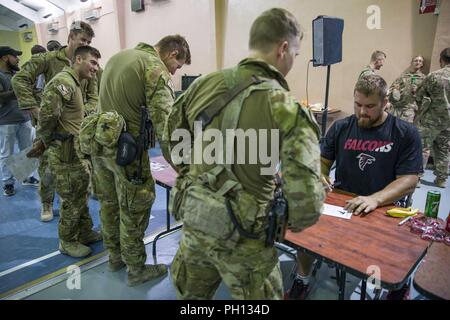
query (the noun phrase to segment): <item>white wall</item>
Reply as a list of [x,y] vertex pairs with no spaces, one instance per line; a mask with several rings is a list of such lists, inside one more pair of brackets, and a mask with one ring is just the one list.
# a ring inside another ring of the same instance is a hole
[[[131,0],[99,0],[90,2],[79,10],[67,13],[65,17],[60,17],[63,29],[56,35],[48,35],[44,25],[39,26],[40,43],[44,44],[50,39],[56,39],[63,43],[67,40],[67,28],[73,20],[81,18],[84,10],[93,7],[100,7],[101,17],[98,21],[91,23],[96,35],[91,45],[99,49],[103,57],[101,62],[104,66],[109,58],[121,49],[134,47],[139,41],[154,44],[163,36],[177,33],[185,36],[190,45],[192,57],[192,65],[183,67],[173,79],[177,91],[181,85],[180,77],[184,74],[192,75],[209,73],[216,70],[217,66],[230,67],[248,55],[248,36],[251,24],[260,13],[272,7],[282,7],[288,9],[297,17],[304,29],[305,33],[300,56],[287,78],[293,94],[300,100],[306,99],[305,89],[307,63],[312,57],[312,41],[311,20],[322,14],[340,17],[346,21],[343,39],[343,62],[332,66],[330,100],[330,107],[338,108],[347,113],[352,113],[354,84],[362,68],[368,64],[371,53],[377,49],[385,51],[388,56],[386,63],[380,73],[389,84],[407,68],[413,55],[421,54],[426,57],[428,66],[432,52],[438,17],[432,14],[419,15],[419,0],[246,0],[175,0],[145,1],[145,11],[136,13],[131,11]],[[309,85],[310,103],[324,102],[326,68],[311,68]],[[366,23],[369,16],[366,11],[370,5],[378,5],[381,10],[381,30],[368,30]]]
[[[352,113],[353,103],[353,87],[362,68],[369,63],[371,53],[378,49],[386,52],[388,57],[385,65],[380,73],[390,85],[409,65],[411,59],[414,55],[421,54],[429,61],[431,54],[437,19],[433,14],[419,15],[419,0],[282,0],[273,1],[259,0],[242,1],[238,0],[228,0],[228,8],[225,35],[225,55],[224,66],[227,67],[235,64],[243,57],[247,56],[247,48],[250,27],[255,18],[264,11],[272,7],[281,7],[290,11],[297,17],[305,32],[300,55],[297,59],[293,68],[287,78],[293,94],[300,100],[306,100],[305,92],[307,63],[312,57],[312,20],[321,15],[337,16],[345,20],[343,40],[343,62],[331,67],[330,107],[338,108],[348,113]],[[324,102],[326,75],[326,67],[310,68],[309,95],[310,103]],[[365,12],[370,5],[378,5],[381,10],[381,30],[368,30],[366,22],[369,15]]]
[[145,42],[149,44],[156,44],[163,36],[174,34],[179,34],[185,37],[189,44],[192,58],[192,64],[184,67],[178,71],[174,78],[174,83],[177,90],[181,88],[181,75],[186,74],[191,75],[204,74],[215,70],[216,65],[215,34],[214,0],[177,0],[153,2],[146,1],[145,11],[135,13],[130,10],[130,0],[125,0],[125,11],[125,30],[126,48],[134,47],[139,42]]

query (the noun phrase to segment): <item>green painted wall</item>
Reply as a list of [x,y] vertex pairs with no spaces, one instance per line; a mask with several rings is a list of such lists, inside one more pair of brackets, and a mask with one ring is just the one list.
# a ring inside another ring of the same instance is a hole
[[[31,58],[31,48],[36,44],[38,44],[36,31],[34,27],[26,29],[17,32],[15,31],[6,31],[0,30],[0,46],[9,46],[15,49],[24,52],[20,57],[20,66]],[[25,41],[23,35],[26,32],[32,32],[33,36],[32,41],[28,42]]]
[[[20,63],[22,64],[27,61],[31,58],[31,49],[34,45],[38,44],[36,31],[34,25],[32,28],[24,29],[19,32],[18,31],[21,50],[23,52]],[[33,36],[33,37],[32,41],[28,42],[26,42],[25,43],[23,34],[27,32],[32,32]]]
[[20,49],[19,33],[17,32],[0,30],[0,46],[9,46],[15,49]]

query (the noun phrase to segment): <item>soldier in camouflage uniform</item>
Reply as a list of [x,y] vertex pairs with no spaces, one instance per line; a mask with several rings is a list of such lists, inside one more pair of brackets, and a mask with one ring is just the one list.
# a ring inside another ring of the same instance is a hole
[[79,154],[78,139],[81,123],[84,117],[84,107],[81,81],[94,78],[99,66],[98,61],[100,54],[97,49],[87,46],[80,46],[74,52],[72,67],[66,67],[59,73],[54,76],[44,89],[38,123],[37,138],[28,156],[33,157],[39,156],[46,150],[49,167],[55,179],[55,188],[61,199],[59,227],[58,231],[60,240],[59,249],[62,253],[75,257],[83,257],[90,254],[91,250],[87,245],[93,242],[101,240],[101,235],[92,230],[93,223],[88,210],[88,192],[89,174],[82,162]]
[[[194,135],[193,128],[197,115],[202,114],[210,103],[253,76],[266,80],[262,83],[251,85],[224,107],[206,128],[205,132],[222,128],[222,132],[235,128],[245,130],[267,130],[272,133],[279,132],[276,149],[280,152],[284,194],[288,204],[289,228],[296,233],[314,224],[319,217],[324,198],[324,192],[320,178],[319,129],[312,113],[300,104],[290,95],[285,76],[290,70],[299,51],[302,33],[294,16],[286,10],[275,8],[262,13],[253,24],[250,34],[250,57],[243,60],[235,67],[207,75],[196,80],[183,95],[178,98],[168,120],[166,136],[170,137],[181,129]],[[263,163],[251,164],[247,161],[243,164],[234,164],[221,171],[222,166],[218,163],[208,164],[204,160],[199,164],[181,164],[176,167],[179,174],[175,188],[182,199],[180,206],[170,206],[176,218],[182,218],[184,223],[181,243],[171,268],[173,282],[179,299],[211,299],[222,280],[226,284],[234,299],[281,299],[283,292],[282,278],[276,249],[273,244],[266,246],[267,211],[274,196],[274,173],[262,174]],[[231,209],[243,230],[254,234],[253,239],[236,229],[236,225],[224,211],[224,201],[212,202],[214,198],[234,185],[226,194],[231,204]],[[234,160],[243,154],[248,160],[251,143],[235,152]],[[229,116],[236,108],[240,111],[230,125]],[[224,229],[233,230],[225,238],[221,235]],[[213,209],[213,203],[220,203],[219,210]],[[170,199],[178,199],[173,191]],[[172,140],[173,153],[177,143]],[[192,198],[197,193],[199,200]],[[196,216],[198,222],[191,223]]]
[[[164,265],[145,265],[147,257],[143,240],[149,221],[151,207],[155,197],[154,182],[150,170],[149,157],[145,149],[141,159],[135,159],[130,165],[123,167],[116,164],[116,149],[110,154],[106,149],[102,149],[92,157],[93,171],[97,195],[101,205],[100,213],[105,246],[109,252],[109,269],[113,272],[118,271],[126,265],[128,269],[128,285],[133,286],[143,283],[166,273],[168,268]],[[171,76],[185,64],[191,64],[189,45],[181,35],[163,37],[154,47],[141,42],[133,49],[125,50],[111,57],[106,66],[102,76],[99,100],[99,111],[103,114],[114,111],[124,118],[126,130],[138,141],[141,117],[141,106],[146,106],[164,156],[169,160],[166,141],[162,138],[163,129],[174,100],[174,93]],[[142,178],[136,181],[137,167],[142,160]]]
[[449,163],[450,123],[450,48],[445,48],[440,55],[440,61],[441,69],[431,73],[427,76],[417,91],[416,97],[419,108],[417,119],[418,127],[422,138],[423,156],[423,164],[425,169],[431,150],[433,150],[435,168],[434,173],[436,177],[434,182],[438,187],[445,188],[447,180]]
[[[95,35],[90,25],[84,22],[76,21],[71,26],[70,32],[68,38],[68,45],[60,48],[56,50],[39,55],[33,56],[12,79],[12,84],[17,96],[20,108],[29,111],[32,116],[34,124],[36,123],[39,111],[39,104],[36,98],[33,94],[35,80],[39,74],[43,74],[47,83],[66,66],[70,66],[74,52],[78,47],[90,44],[91,40]],[[42,207],[41,214],[41,221],[47,222],[53,220],[53,204],[55,188],[52,174],[48,169],[48,158],[45,152],[40,159],[38,171],[41,179],[40,188],[39,190],[40,194]],[[81,80],[81,85],[85,112],[89,113],[96,110],[98,99],[98,90],[96,76],[92,79],[85,79]]]
[[394,81],[389,90],[389,97],[390,107],[388,112],[401,119],[413,124],[418,108],[415,97],[417,89],[426,77],[421,71],[424,63],[424,58],[421,56],[416,56],[411,62],[411,66],[409,70],[401,75],[399,78]]
[[386,57],[387,57],[385,53],[377,50],[377,51],[373,52],[369,65],[364,68],[361,72],[358,79],[362,79],[361,78],[366,76],[375,74],[375,71],[380,70],[381,68],[384,64]]

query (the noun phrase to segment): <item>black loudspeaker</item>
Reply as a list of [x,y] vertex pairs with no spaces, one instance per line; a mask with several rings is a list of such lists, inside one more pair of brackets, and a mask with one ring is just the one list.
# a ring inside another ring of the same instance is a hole
[[339,18],[327,16],[320,16],[312,21],[313,39],[313,66],[326,66],[341,62],[342,60],[342,37],[344,26],[344,20]]
[[185,75],[182,76],[181,83],[181,89],[182,91],[187,90],[190,85],[199,77],[202,75],[192,76],[190,76],[185,74]]
[[145,10],[144,9],[144,0],[132,0],[131,3],[131,9],[133,12],[137,12]]

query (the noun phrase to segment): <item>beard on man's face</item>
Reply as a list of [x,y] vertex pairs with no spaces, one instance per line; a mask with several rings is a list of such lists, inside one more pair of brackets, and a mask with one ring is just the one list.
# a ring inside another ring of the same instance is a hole
[[7,64],[9,68],[13,71],[19,71],[20,69],[18,65],[18,63],[14,65],[9,61],[7,61]]
[[381,115],[375,119],[371,119],[370,117],[363,117],[359,116],[357,120],[358,126],[362,128],[369,128],[373,127],[374,124],[380,119],[382,115]]
[[359,118],[357,124],[358,122],[358,126],[362,128],[370,128],[373,123],[373,121],[369,118]]

